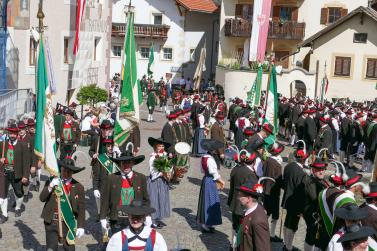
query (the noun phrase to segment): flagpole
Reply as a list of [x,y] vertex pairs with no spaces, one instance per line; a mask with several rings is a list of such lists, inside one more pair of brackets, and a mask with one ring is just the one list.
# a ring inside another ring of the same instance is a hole
[[[39,2],[39,6],[37,14],[37,18],[39,19],[39,25],[40,39],[42,42],[43,44],[43,37],[44,27],[43,20],[45,16],[43,12],[42,7],[43,0],[40,0]],[[60,197],[56,192],[55,195],[58,211],[58,235],[59,239],[62,239],[63,237],[62,223],[61,206],[60,201]],[[37,90],[40,91],[42,90]]]

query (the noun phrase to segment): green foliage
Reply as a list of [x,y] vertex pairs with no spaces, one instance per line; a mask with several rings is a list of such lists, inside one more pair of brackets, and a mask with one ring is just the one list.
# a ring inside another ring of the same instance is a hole
[[159,157],[154,160],[154,167],[160,172],[170,172],[172,168],[171,161],[164,157]]
[[101,102],[106,102],[108,97],[108,94],[106,90],[98,87],[94,84],[90,85],[81,87],[77,95],[77,99],[80,103],[82,105],[89,105],[94,106],[96,103]]

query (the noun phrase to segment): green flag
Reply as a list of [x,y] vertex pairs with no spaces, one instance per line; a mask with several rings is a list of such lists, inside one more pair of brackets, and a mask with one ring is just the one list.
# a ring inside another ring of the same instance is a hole
[[154,71],[154,48],[153,43],[150,49],[150,53],[148,67],[148,76],[149,76],[153,75]]
[[262,84],[263,72],[262,66],[261,65],[258,69],[256,81],[256,86],[255,95],[254,106],[259,106],[260,104],[261,88]]
[[143,101],[142,92],[141,83],[140,79],[138,79],[137,84],[137,89],[138,95],[139,105],[142,105]]
[[269,85],[267,101],[266,106],[265,122],[270,124],[273,125],[274,129],[274,133],[269,136],[265,141],[268,145],[274,143],[276,136],[275,137],[278,127],[278,102],[277,85],[276,74],[276,70],[275,66],[273,66],[270,75],[270,81]]
[[[37,70],[37,98],[36,121],[35,148],[34,150],[38,157],[43,161],[45,169],[50,173],[51,179],[54,177],[60,177],[60,175],[56,157],[56,141],[54,125],[54,121],[52,101],[52,95],[50,89],[46,64],[46,60],[43,37],[41,35],[39,46],[40,46],[39,50]],[[62,187],[62,183],[60,181],[60,185],[55,189],[55,193],[60,199],[61,212],[63,220],[68,229],[66,240],[70,245],[74,244],[76,234],[75,234],[77,223],[72,210],[68,196]]]
[[124,48],[124,60],[122,74],[122,85],[121,90],[120,105],[118,109],[117,116],[114,129],[114,136],[115,144],[119,146],[121,145],[128,139],[130,130],[138,123],[139,115],[139,107],[137,77],[136,52],[136,48],[134,32],[134,13],[130,12],[128,14],[127,30],[125,35]]

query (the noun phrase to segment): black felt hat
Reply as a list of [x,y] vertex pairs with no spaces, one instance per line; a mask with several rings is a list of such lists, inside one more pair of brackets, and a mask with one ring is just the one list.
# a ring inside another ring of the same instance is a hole
[[217,150],[224,147],[224,144],[221,142],[217,140],[213,139],[203,139],[200,143],[201,147],[209,152]]
[[355,204],[349,203],[351,204],[347,204],[339,208],[335,209],[334,213],[336,217],[347,220],[360,220],[365,219],[369,215],[368,211],[366,207],[361,208]]
[[249,178],[245,183],[238,187],[236,187],[236,190],[252,196],[255,197],[259,197],[263,196],[263,187],[260,183],[259,185],[258,182],[255,178]]
[[166,149],[170,147],[171,145],[170,143],[166,142],[161,138],[157,138],[149,137],[148,140],[148,144],[149,142],[150,146],[154,147],[157,144],[163,144],[165,148]]
[[129,214],[127,215],[144,216],[149,215],[155,212],[156,211],[155,209],[148,206],[146,204],[139,200],[134,200],[130,205],[124,206],[121,207],[121,211],[124,213]]
[[145,157],[144,155],[134,156],[133,156],[126,152],[123,152],[120,157],[112,158],[111,159],[117,163],[123,162],[127,162],[134,161],[134,165],[136,165],[144,161]]
[[77,173],[82,171],[86,168],[84,167],[79,167],[75,166],[75,161],[69,157],[66,157],[66,158],[62,160],[58,160],[58,165],[61,167],[63,167],[72,171],[74,172],[72,173]]
[[316,158],[314,162],[310,164],[311,169],[312,168],[319,169],[323,170],[327,168],[328,164],[328,163],[321,158]]
[[374,229],[368,226],[362,226],[359,224],[355,224],[344,228],[346,231],[344,235],[342,237],[341,236],[337,242],[342,243],[342,242],[353,241],[357,240],[364,239],[375,234],[375,233]]

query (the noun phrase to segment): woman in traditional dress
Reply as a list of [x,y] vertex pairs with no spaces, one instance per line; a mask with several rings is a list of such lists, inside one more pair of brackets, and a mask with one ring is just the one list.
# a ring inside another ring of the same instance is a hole
[[200,225],[201,223],[202,232],[206,233],[209,232],[213,233],[215,230],[213,226],[222,224],[220,201],[217,185],[217,182],[223,188],[225,183],[221,178],[220,174],[218,172],[218,167],[214,158],[215,151],[225,146],[221,142],[213,139],[205,139],[201,141],[201,147],[208,152],[201,158],[201,168],[204,174],[202,181],[200,190],[197,214],[197,220]]
[[165,173],[157,169],[155,164],[155,160],[159,158],[163,158],[167,159],[168,155],[165,149],[169,149],[170,145],[169,143],[165,142],[160,138],[157,139],[152,137],[148,137],[148,143],[153,147],[154,151],[150,156],[149,164],[150,176],[147,182],[147,188],[151,203],[151,207],[155,208],[156,211],[151,215],[152,219],[152,228],[160,228],[164,225],[161,221],[165,218],[171,217],[170,216],[171,211],[170,200],[168,178]]
[[193,146],[192,155],[195,157],[199,157],[203,156],[206,152],[201,146],[201,141],[206,138],[205,123],[205,118],[203,114],[204,110],[205,110],[205,106],[203,106],[199,109],[197,117],[197,127],[195,128],[195,132],[193,142]]

